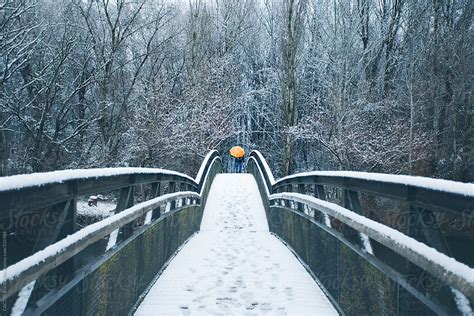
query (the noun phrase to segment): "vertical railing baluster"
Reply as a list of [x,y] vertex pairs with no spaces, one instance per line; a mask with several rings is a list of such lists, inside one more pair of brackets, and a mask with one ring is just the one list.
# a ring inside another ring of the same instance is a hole
[[[51,215],[53,212],[56,216],[50,218],[55,218],[54,226],[50,223],[42,227],[39,233],[38,238],[34,244],[32,254],[58,241],[75,232],[77,207],[76,199],[72,199],[59,204],[51,208]],[[69,280],[75,274],[75,258],[71,258],[57,267],[54,272],[41,276],[37,281],[34,281],[32,290],[28,292],[24,287],[22,294],[24,299],[28,300],[35,288],[42,287],[46,284],[50,284],[51,280]]]
[[[194,187],[190,184],[188,184],[187,187],[187,191],[196,191],[192,188]],[[187,205],[193,204],[192,203],[192,198],[188,198],[186,204]]]
[[[135,190],[133,185],[131,185],[121,189],[119,199],[115,210],[115,214],[119,213],[128,208],[134,205],[134,196]],[[121,241],[127,239],[133,232],[133,223],[126,225],[120,229],[115,231],[111,233],[106,249],[107,251],[114,246],[118,242],[116,241]]]
[[[298,183],[298,193],[303,194],[305,194],[305,184],[300,183],[299,185]],[[304,212],[304,207],[303,203],[297,202],[297,210],[300,212]]]
[[[435,215],[431,210],[420,207],[414,205],[410,205],[409,212],[409,217],[407,223],[408,227],[408,235],[434,248],[438,251],[447,255],[448,256],[453,257],[451,252],[440,228],[440,225]],[[449,306],[453,299],[453,293],[449,287],[441,287],[437,289],[434,288],[440,286],[434,282],[426,282],[426,288],[434,297],[445,306]],[[425,273],[409,262],[408,267],[408,272],[411,275],[416,276],[417,280],[429,279],[429,276],[426,276]]]
[[[176,182],[172,181],[170,183],[169,181],[167,193],[174,193],[176,190]],[[176,208],[176,201],[174,200],[170,202],[170,211]]]
[[[156,182],[152,184],[151,191],[151,198],[155,198],[160,196],[161,192],[161,184],[160,182]],[[159,207],[152,211],[151,221],[158,219],[161,215],[161,208]]]
[[[372,247],[369,239],[364,233],[359,233],[355,230],[344,225],[345,229],[345,235],[354,243],[359,245],[369,253],[373,253]],[[362,214],[362,210],[359,198],[358,192],[350,190],[344,189],[344,200],[345,208],[349,209],[358,214]]]
[[[181,183],[180,187],[180,191],[186,191],[187,188],[187,184],[183,183]],[[186,205],[186,198],[182,198],[181,200],[181,204],[180,206],[182,207]]]
[[[293,186],[294,185],[290,184],[286,186],[286,191],[289,192],[293,192]],[[290,208],[292,208],[292,206],[293,202],[292,202],[288,200],[288,201],[285,202],[285,205]]]
[[[316,183],[314,185],[314,196],[319,199],[324,200],[326,200],[326,194],[324,186]],[[329,219],[327,214],[323,214],[322,212],[315,210],[314,211],[314,218],[320,222],[322,223],[326,223],[327,224]],[[327,221],[326,219],[327,217]]]

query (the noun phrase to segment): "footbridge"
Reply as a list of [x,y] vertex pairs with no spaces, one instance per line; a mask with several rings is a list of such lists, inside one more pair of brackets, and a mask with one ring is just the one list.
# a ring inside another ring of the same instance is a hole
[[[462,244],[447,238],[453,229],[474,234],[474,184],[470,184],[418,177],[343,171],[319,171],[297,174],[276,180],[263,156],[256,150],[249,155],[246,174],[225,174],[218,151],[211,151],[205,158],[195,178],[169,170],[144,168],[119,168],[70,170],[0,178],[0,224],[2,241],[0,281],[1,315],[355,315],[470,315],[474,301],[473,242]],[[98,210],[105,199],[114,200],[105,216],[90,221],[86,210]]]

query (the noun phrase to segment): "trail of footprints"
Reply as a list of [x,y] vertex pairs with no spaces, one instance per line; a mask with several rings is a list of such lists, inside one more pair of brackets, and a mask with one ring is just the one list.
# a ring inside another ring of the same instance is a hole
[[227,182],[218,176],[214,182],[220,186],[211,188],[213,195],[207,202],[206,211],[212,211],[203,220],[204,224],[200,233],[197,237],[199,241],[179,263],[179,269],[170,271],[169,278],[162,279],[164,285],[169,285],[178,295],[168,295],[167,287],[156,287],[156,298],[152,296],[148,306],[154,306],[154,301],[170,307],[169,311],[176,311],[177,305],[182,315],[285,315],[295,312],[294,308],[302,303],[302,279],[297,275],[292,279],[293,266],[288,260],[287,254],[282,254],[281,249],[275,247],[274,240],[264,222],[263,204],[255,209],[255,198],[252,194],[254,188],[248,188],[249,183],[244,179],[232,178],[232,182]]
[[[183,286],[186,291],[193,294],[192,303],[181,307],[182,315],[188,315],[195,311],[215,315],[227,314],[235,308],[247,311],[247,315],[275,314],[280,315],[287,315],[284,306],[272,306],[270,297],[280,296],[284,300],[291,301],[293,297],[292,288],[279,283],[279,274],[283,273],[278,262],[272,262],[271,250],[258,245],[257,232],[253,230],[253,215],[248,211],[250,207],[245,200],[239,200],[239,194],[229,199],[222,198],[221,210],[218,216],[218,222],[223,224],[219,231],[219,239],[210,249],[211,255],[203,257],[207,270],[213,270],[214,274],[196,274],[196,270],[190,267],[190,271],[195,277]],[[240,212],[228,212],[238,206]],[[263,277],[271,273],[271,279]],[[262,297],[261,293],[266,293],[267,297]]]
[[[292,288],[279,283],[279,274],[283,273],[278,262],[271,262],[271,250],[258,247],[256,235],[246,232],[240,232],[229,228],[227,232],[222,232],[220,241],[211,248],[211,256],[202,258],[206,263],[206,268],[215,272],[211,275],[207,274],[197,274],[194,279],[184,285],[186,291],[193,293],[192,303],[188,306],[182,306],[183,315],[187,315],[192,311],[200,311],[218,315],[227,313],[234,308],[243,306],[249,315],[253,315],[269,313],[273,314],[286,315],[285,307],[271,305],[270,298],[266,300],[255,296],[255,288],[260,293],[266,293],[270,296],[278,296],[290,302],[293,298]],[[271,281],[261,276],[271,272]],[[194,276],[196,271],[191,267],[190,271]]]

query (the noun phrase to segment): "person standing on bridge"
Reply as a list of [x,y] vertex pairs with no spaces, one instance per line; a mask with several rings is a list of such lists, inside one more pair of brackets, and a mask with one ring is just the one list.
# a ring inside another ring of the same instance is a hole
[[230,154],[234,159],[234,172],[237,173],[242,173],[244,160],[245,152],[245,151],[242,147],[238,146],[235,146],[230,149]]

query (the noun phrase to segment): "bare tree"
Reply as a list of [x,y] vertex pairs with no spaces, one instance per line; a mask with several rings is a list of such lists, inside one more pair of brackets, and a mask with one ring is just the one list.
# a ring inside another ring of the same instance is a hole
[[[281,62],[280,75],[280,81],[282,97],[285,128],[290,129],[296,124],[298,110],[297,85],[297,80],[296,75],[298,63],[297,56],[299,51],[304,30],[304,26],[307,4],[307,0],[290,0],[288,1],[283,1],[282,8],[281,34],[280,41]],[[288,130],[284,136],[283,163],[283,174],[288,175],[291,171],[291,161],[293,157],[293,141]]]

